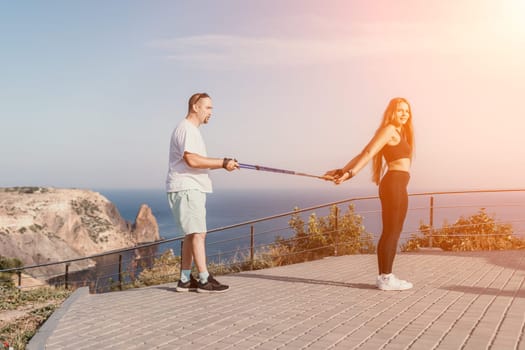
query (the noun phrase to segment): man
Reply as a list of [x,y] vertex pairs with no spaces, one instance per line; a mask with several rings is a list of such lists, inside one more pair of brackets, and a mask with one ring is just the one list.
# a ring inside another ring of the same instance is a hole
[[[229,286],[220,283],[208,272],[206,263],[205,240],[207,230],[206,223],[206,194],[212,192],[212,186],[208,173],[209,169],[218,169],[223,168],[230,172],[240,167],[237,161],[229,158],[208,158],[204,141],[198,128],[203,124],[207,124],[211,116],[212,108],[212,102],[210,96],[205,93],[196,93],[190,97],[188,104],[188,113],[175,129],[172,134],[170,146],[169,169],[166,184],[169,204],[179,228],[185,235],[183,246],[181,268],[181,276],[176,288],[178,292],[194,291],[201,292],[223,292],[228,290]],[[199,273],[198,281],[192,276],[191,271],[193,260]]]

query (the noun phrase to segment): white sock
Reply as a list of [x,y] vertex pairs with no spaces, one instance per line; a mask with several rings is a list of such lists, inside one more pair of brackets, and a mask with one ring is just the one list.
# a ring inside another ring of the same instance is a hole
[[205,272],[199,272],[199,279],[202,284],[204,284],[208,282],[208,279],[209,275],[208,271],[203,271]]
[[185,283],[189,281],[190,279],[191,270],[181,270],[181,276],[180,278],[181,282]]

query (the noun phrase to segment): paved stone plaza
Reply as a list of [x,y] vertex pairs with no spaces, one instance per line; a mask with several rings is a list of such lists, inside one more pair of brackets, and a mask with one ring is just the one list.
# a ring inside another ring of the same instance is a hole
[[397,276],[415,283],[412,290],[401,292],[386,292],[375,289],[376,255],[358,255],[334,257],[312,262],[217,277],[220,282],[231,285],[231,290],[225,294],[175,293],[175,283],[104,294],[89,294],[86,288],[78,289],[44,325],[30,343],[28,349],[76,350],[89,349],[346,349],[525,349],[525,251],[511,251],[455,253],[435,251],[397,255],[394,269]]

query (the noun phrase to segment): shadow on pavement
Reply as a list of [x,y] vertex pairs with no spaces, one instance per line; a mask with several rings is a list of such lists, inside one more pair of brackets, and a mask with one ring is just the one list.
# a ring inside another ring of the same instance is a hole
[[343,287],[359,289],[377,289],[374,284],[354,283],[339,282],[333,281],[311,279],[307,278],[303,278],[284,276],[275,276],[259,274],[249,274],[239,273],[235,274],[229,275],[229,277],[233,277],[252,278],[272,280],[285,282],[296,283],[303,283],[321,285],[327,285]]
[[448,286],[441,289],[443,289],[454,292],[458,292],[472,294],[486,295],[490,295],[506,297],[521,298],[525,298],[525,290],[522,289],[518,290],[503,290],[495,288],[489,288],[466,286]]

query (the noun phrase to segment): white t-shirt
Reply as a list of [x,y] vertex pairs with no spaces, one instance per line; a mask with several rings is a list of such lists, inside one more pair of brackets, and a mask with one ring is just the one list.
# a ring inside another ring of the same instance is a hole
[[207,155],[205,144],[201,134],[198,128],[186,119],[183,119],[175,129],[172,134],[170,145],[169,164],[169,169],[166,182],[166,188],[167,192],[175,192],[184,190],[195,189],[205,193],[212,193],[212,185],[208,173],[208,169],[201,169],[189,167],[183,158],[184,152],[194,153],[206,157]]

